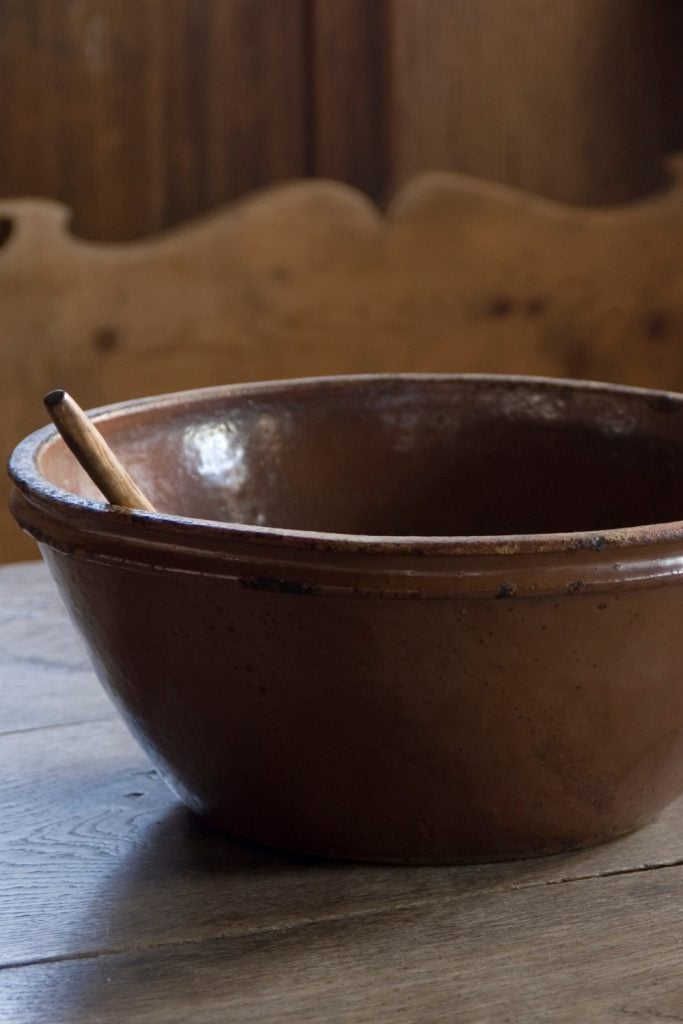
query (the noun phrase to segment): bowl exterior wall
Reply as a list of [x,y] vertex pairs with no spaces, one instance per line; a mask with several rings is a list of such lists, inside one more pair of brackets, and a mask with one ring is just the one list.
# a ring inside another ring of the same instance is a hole
[[351,858],[428,862],[528,857],[596,843],[639,827],[683,791],[683,585],[675,583],[539,596],[418,597],[317,593],[314,588],[269,586],[208,572],[184,572],[56,551],[43,543],[42,549],[101,679],[130,726],[181,799],[209,821],[233,835],[294,850]]

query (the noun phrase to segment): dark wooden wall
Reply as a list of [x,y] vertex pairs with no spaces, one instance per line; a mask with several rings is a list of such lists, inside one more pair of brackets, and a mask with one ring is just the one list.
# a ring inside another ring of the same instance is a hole
[[615,203],[646,193],[662,184],[660,154],[683,144],[683,4],[678,0],[235,0],[0,0],[0,195],[39,195],[60,198],[75,209],[75,230],[91,238],[135,238],[187,218],[269,182],[315,174],[348,180],[380,200],[401,181],[423,168],[453,169],[515,184],[544,195],[579,203]]

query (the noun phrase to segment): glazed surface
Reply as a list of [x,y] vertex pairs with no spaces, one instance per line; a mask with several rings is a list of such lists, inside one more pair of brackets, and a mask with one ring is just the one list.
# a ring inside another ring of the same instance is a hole
[[[480,536],[603,531],[683,519],[683,403],[637,391],[604,390],[504,379],[400,377],[331,380],[316,386],[229,391],[166,415],[164,407],[148,407],[100,425],[125,463],[161,513],[271,528],[355,535],[404,536]],[[85,496],[98,494],[59,444],[46,450],[39,465],[49,481]]]

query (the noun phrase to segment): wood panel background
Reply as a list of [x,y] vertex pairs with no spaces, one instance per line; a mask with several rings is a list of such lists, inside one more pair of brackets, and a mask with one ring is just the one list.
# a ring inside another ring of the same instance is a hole
[[3,126],[3,144],[0,150],[0,195],[42,195],[63,200],[74,210],[76,230],[89,237],[115,239],[140,236],[195,215],[238,194],[279,179],[306,173],[307,82],[307,37],[302,0],[5,0],[0,1],[0,122]]
[[678,0],[344,0],[0,0],[0,196],[37,195],[59,199],[74,210],[76,232],[95,239],[132,239],[180,222],[263,185],[308,175],[339,177],[383,201],[399,183],[422,169],[454,170],[513,184],[552,198],[578,203],[615,203],[646,193],[662,182],[660,153],[683,144],[679,111],[683,93],[683,14]]

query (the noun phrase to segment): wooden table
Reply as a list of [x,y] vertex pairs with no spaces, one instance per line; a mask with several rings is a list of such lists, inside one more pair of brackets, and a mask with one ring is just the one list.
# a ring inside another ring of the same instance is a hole
[[214,835],[176,803],[102,695],[42,565],[35,563],[0,568],[0,670],[3,696],[0,735],[2,830],[0,837],[0,1021],[4,1024],[232,1022],[421,1022],[639,1024],[683,1020],[683,801],[673,806],[651,828],[600,849],[537,861],[466,867],[385,867],[298,858],[249,846]]

